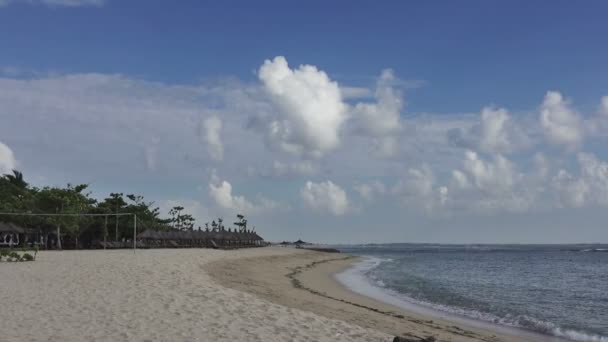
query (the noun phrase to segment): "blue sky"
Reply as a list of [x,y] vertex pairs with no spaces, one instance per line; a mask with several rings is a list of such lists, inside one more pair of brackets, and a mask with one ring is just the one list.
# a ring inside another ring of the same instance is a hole
[[[332,72],[336,80],[367,84],[381,70],[390,66],[403,78],[426,80],[432,89],[419,91],[411,104],[415,110],[435,112],[472,111],[488,103],[513,104],[523,109],[536,105],[538,98],[549,88],[557,88],[577,99],[581,106],[595,105],[595,101],[608,86],[607,73],[608,48],[603,43],[607,31],[604,15],[608,7],[603,1],[590,1],[583,5],[572,1],[537,2],[521,1],[497,2],[477,1],[453,2],[419,2],[387,1],[382,3],[342,1],[314,1],[305,3],[270,1],[252,3],[235,1],[218,2],[180,1],[179,5],[165,1],[108,1],[102,6],[70,8],[16,3],[3,9],[0,15],[1,64],[20,66],[44,71],[117,73],[172,83],[191,83],[223,76],[251,79],[261,60],[278,55],[287,56],[292,64],[312,64]],[[438,101],[438,93],[446,94]]]
[[[602,210],[608,204],[607,143],[608,123],[602,101],[608,94],[607,4],[601,1],[409,2],[402,1],[370,2],[336,1],[289,2],[281,1],[248,2],[67,0],[0,0],[0,148],[0,168],[19,167],[37,183],[88,182],[99,193],[129,188],[163,204],[187,203],[200,219],[249,210],[272,239],[303,238],[340,242],[346,231],[350,241],[531,242],[608,241]],[[553,224],[550,219],[559,213],[569,217]],[[571,221],[578,223],[576,235]]]

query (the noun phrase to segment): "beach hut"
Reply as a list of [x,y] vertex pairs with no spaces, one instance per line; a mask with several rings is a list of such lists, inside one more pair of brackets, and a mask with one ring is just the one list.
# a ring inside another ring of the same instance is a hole
[[255,232],[253,232],[253,236],[256,246],[263,246],[264,244],[264,239],[259,235]]
[[136,238],[146,247],[199,247],[229,249],[244,247],[255,247],[264,245],[263,240],[258,234],[251,230],[239,230],[230,228],[226,229],[220,224],[214,224],[214,229],[178,231],[177,230],[165,231],[156,231],[151,229],[147,229],[139,234]]
[[9,247],[32,245],[39,245],[43,243],[42,238],[39,230],[33,229],[24,228],[13,223],[4,222],[0,222],[0,247]]
[[0,247],[11,247],[18,246],[22,238],[25,234],[25,229],[22,228],[12,223],[0,222]]

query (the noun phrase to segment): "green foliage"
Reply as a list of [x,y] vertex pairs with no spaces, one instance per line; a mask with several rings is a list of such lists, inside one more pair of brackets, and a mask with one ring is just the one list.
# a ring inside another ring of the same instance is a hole
[[34,261],[35,259],[36,258],[32,255],[28,253],[24,253],[23,256],[22,256],[20,261]]
[[194,225],[195,221],[191,215],[187,214],[181,214],[185,207],[176,206],[169,210],[169,213],[171,216],[170,222],[173,228],[179,230],[193,230]]
[[24,251],[21,252],[24,254],[19,254],[19,252],[14,250],[10,250],[2,249],[4,250],[0,250],[0,261],[13,262],[17,262],[34,261],[35,259],[35,255],[31,255],[31,254]]
[[103,240],[105,237],[113,239],[117,229],[117,239],[132,238],[134,218],[132,215],[122,216],[94,216],[79,216],[79,214],[112,214],[129,213],[137,215],[138,230],[150,229],[161,230],[192,230],[195,224],[194,217],[184,212],[184,207],[175,207],[169,212],[170,218],[162,218],[159,208],[152,202],[145,201],[143,196],[132,194],[112,193],[107,197],[99,201],[91,197],[87,184],[80,184],[76,185],[68,184],[64,187],[46,187],[38,188],[30,186],[25,180],[22,173],[15,171],[11,174],[0,175],[0,212],[17,213],[52,214],[72,214],[68,216],[0,216],[0,222],[10,222],[22,227],[39,230],[44,235],[59,233],[62,244],[66,240],[71,241],[71,247],[79,247],[82,238],[87,241]]

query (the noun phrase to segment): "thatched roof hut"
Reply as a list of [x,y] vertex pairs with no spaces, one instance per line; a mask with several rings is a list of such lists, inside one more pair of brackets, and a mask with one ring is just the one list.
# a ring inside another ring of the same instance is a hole
[[0,232],[5,233],[23,234],[26,233],[26,230],[12,223],[0,222]]
[[251,231],[241,232],[236,230],[200,231],[156,231],[148,229],[137,235],[137,239],[147,240],[164,241],[160,244],[165,245],[165,241],[172,245],[177,244],[182,247],[186,247],[223,246],[232,248],[236,247],[255,246],[260,246],[263,239],[256,233]]

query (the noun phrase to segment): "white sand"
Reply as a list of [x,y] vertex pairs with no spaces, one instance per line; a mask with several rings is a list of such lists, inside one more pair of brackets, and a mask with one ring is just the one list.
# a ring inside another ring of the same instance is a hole
[[250,294],[217,285],[202,267],[213,261],[262,256],[291,254],[292,250],[276,248],[263,248],[234,251],[218,251],[203,249],[140,250],[134,255],[132,251],[88,251],[40,252],[35,262],[23,263],[0,263],[0,341],[391,341],[391,336],[381,332],[280,305]]

